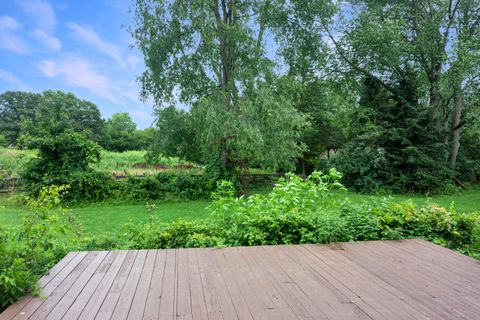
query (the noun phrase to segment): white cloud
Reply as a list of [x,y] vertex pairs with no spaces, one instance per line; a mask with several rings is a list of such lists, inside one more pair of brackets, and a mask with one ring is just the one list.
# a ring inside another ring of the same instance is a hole
[[30,91],[30,88],[13,74],[11,72],[4,70],[0,69],[0,80],[2,80],[13,86],[15,89],[19,89],[25,91]]
[[46,76],[51,78],[55,77],[62,76],[68,86],[75,87],[84,88],[96,95],[116,103],[118,102],[113,93],[112,95],[111,85],[109,79],[97,72],[91,64],[86,60],[80,57],[69,57],[60,61],[46,60],[41,61],[38,65],[39,70]]
[[91,28],[74,23],[67,23],[67,27],[74,31],[77,37],[86,44],[91,46],[100,52],[113,59],[123,66],[125,66],[122,56],[122,51],[119,47],[112,43],[108,42],[104,40],[93,30]]
[[48,34],[42,30],[38,29],[35,29],[32,33],[32,35],[35,39],[41,43],[48,49],[52,51],[57,51],[61,50],[62,46],[62,44],[60,40],[52,35]]
[[21,24],[13,18],[9,16],[0,16],[0,48],[8,50],[21,55],[30,54],[28,46],[18,34],[18,30],[22,28]]
[[136,69],[138,64],[143,60],[139,57],[135,55],[128,55],[126,59],[125,59],[127,63],[132,69]]
[[38,28],[43,30],[47,33],[52,34],[54,30],[57,23],[55,12],[52,6],[48,1],[38,0],[23,0],[18,2],[24,12],[32,16],[36,21]]

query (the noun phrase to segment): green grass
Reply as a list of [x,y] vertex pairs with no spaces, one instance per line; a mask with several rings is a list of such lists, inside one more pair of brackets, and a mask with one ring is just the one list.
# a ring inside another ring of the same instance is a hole
[[[94,235],[109,232],[114,232],[119,230],[126,222],[142,223],[147,220],[147,211],[144,204],[134,203],[106,203],[104,204],[90,204],[71,208],[84,228],[85,235]],[[424,204],[430,201],[447,208],[454,202],[456,210],[460,212],[471,212],[475,211],[480,212],[480,188],[476,187],[464,192],[450,195],[438,195],[431,198],[432,199],[416,195],[393,195],[392,197],[399,201],[404,201],[410,199],[414,202],[420,205]],[[181,218],[189,220],[207,218],[209,214],[206,208],[210,203],[207,199],[197,201],[173,202],[155,202],[157,209],[155,215],[166,222]],[[20,225],[22,216],[28,212],[26,208],[15,204],[8,200],[6,196],[0,196],[0,225],[15,226]],[[365,195],[353,193],[339,193],[334,196],[339,200],[348,198],[353,202],[359,203],[365,201],[370,201],[373,199],[380,199],[384,196],[370,195]],[[269,193],[267,188],[251,190],[252,192]]]
[[[194,167],[187,171],[194,172],[202,173],[204,168],[189,163],[178,158],[158,157],[156,165],[146,165],[145,155],[147,151],[136,151],[112,152],[103,150],[101,153],[101,159],[99,163],[92,165],[93,168],[99,171],[106,172],[118,175],[124,175],[128,174],[135,175],[152,175],[160,172],[185,171],[185,169],[175,167],[179,165],[190,165]],[[32,158],[37,156],[35,150],[25,150],[0,148],[0,178],[5,177],[18,177],[25,164]]]
[[[86,235],[92,235],[118,231],[126,223],[130,221],[134,223],[144,223],[147,219],[147,212],[145,204],[133,204],[107,203],[105,204],[90,204],[78,207],[74,207],[70,208],[76,216],[78,220],[83,226]],[[198,201],[174,202],[155,202],[157,209],[155,213],[156,217],[166,222],[181,218],[190,219],[188,220],[207,218],[209,215],[206,207],[211,203],[207,200],[200,200]],[[20,225],[22,217],[29,211],[25,207],[11,204],[4,196],[0,198],[0,225],[15,226]]]
[[23,167],[31,158],[36,157],[36,151],[32,150],[18,150],[14,149],[0,148],[0,178],[9,177],[18,177],[19,173]]
[[[100,171],[116,174],[120,174],[146,175],[155,174],[159,172],[167,171],[171,172],[177,170],[175,166],[182,165],[194,165],[175,157],[159,157],[157,160],[155,165],[147,165],[145,158],[146,151],[132,151],[118,152],[102,151],[100,162],[92,166],[93,168]],[[196,166],[189,170],[204,170],[200,167]],[[138,167],[139,163],[142,167]]]

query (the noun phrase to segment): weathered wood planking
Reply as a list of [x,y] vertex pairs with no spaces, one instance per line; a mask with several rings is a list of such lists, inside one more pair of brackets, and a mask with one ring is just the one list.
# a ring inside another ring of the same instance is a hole
[[426,319],[480,319],[480,262],[463,255],[422,240],[380,241],[316,245],[269,246],[196,249],[181,249],[93,252],[73,252],[68,255],[40,280],[44,298],[26,296],[0,314],[0,320],[25,319],[209,319]]

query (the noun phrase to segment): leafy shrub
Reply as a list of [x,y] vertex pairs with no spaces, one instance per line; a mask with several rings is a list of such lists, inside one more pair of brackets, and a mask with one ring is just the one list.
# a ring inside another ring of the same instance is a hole
[[23,183],[32,189],[34,194],[38,194],[42,188],[52,185],[63,185],[71,183],[79,173],[85,173],[91,171],[90,164],[98,162],[100,157],[100,147],[94,142],[88,139],[85,134],[79,133],[67,129],[56,135],[47,135],[35,138],[30,142],[30,147],[38,148],[38,157],[30,160],[27,164],[21,175]]
[[435,204],[430,204],[424,207],[419,207],[410,201],[396,202],[391,199],[384,199],[362,204],[352,204],[347,200],[342,204],[340,217],[347,222],[346,231],[352,241],[387,239],[422,238],[436,242],[454,249],[463,250],[467,248],[473,249],[479,246],[480,214],[476,213],[456,213],[453,207],[448,210]]
[[271,192],[266,195],[257,194],[247,197],[235,197],[236,191],[233,183],[229,181],[219,181],[217,190],[212,193],[213,202],[210,208],[213,220],[190,222],[181,220],[167,224],[152,218],[144,225],[129,224],[127,233],[118,235],[120,248],[165,248],[199,246],[216,246],[263,245],[306,243],[325,243],[339,241],[351,241],[410,238],[415,237],[427,239],[474,256],[480,254],[480,221],[479,214],[459,214],[452,208],[448,210],[432,204],[420,208],[410,201],[396,202],[390,199],[377,200],[362,204],[354,204],[347,200],[340,203],[333,196],[333,191],[345,191],[344,187],[339,183],[342,175],[333,169],[327,173],[315,172],[305,180],[290,174],[280,179]]
[[215,224],[207,221],[195,222],[180,220],[170,223],[164,223],[158,220],[142,225],[128,224],[126,233],[121,236],[127,241],[128,248],[175,248],[198,247],[209,247],[222,245],[220,237],[221,232]]
[[37,293],[36,280],[59,260],[76,244],[79,231],[78,227],[70,211],[59,206],[62,196],[66,191],[68,187],[51,186],[40,191],[38,199],[29,201],[31,211],[24,219],[21,226],[18,230],[11,230],[0,227],[0,311],[27,292]]
[[2,134],[0,134],[0,148],[2,148],[8,146],[8,142],[4,135]]

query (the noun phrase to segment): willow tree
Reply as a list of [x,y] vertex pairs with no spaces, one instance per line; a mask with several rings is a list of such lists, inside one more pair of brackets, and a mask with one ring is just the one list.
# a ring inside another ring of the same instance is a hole
[[133,8],[134,22],[130,29],[138,47],[144,55],[146,70],[139,78],[143,99],[152,98],[159,109],[173,105],[187,106],[195,121],[196,143],[200,143],[204,159],[215,154],[224,166],[260,166],[274,168],[291,168],[295,159],[300,155],[304,148],[298,141],[299,131],[306,124],[305,118],[293,108],[295,82],[277,78],[274,73],[275,65],[267,48],[269,30],[267,17],[273,1],[263,0],[246,1],[224,0],[136,0]]

